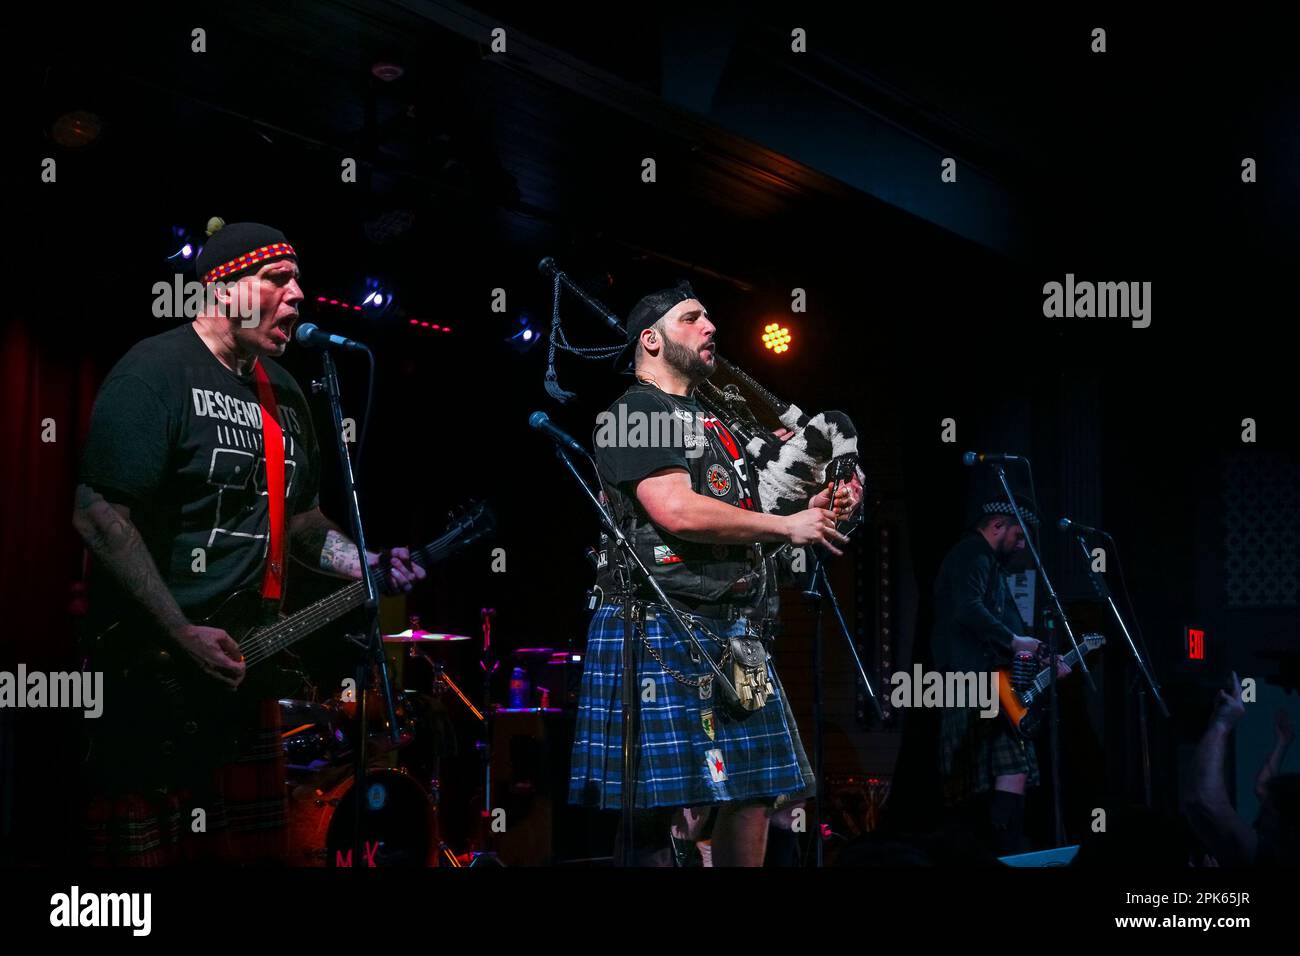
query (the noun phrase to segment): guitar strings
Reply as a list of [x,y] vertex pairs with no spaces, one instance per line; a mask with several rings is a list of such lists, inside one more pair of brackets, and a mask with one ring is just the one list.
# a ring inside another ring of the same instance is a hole
[[[256,664],[273,656],[294,643],[301,628],[313,630],[358,605],[364,600],[365,587],[362,581],[352,583],[281,622],[274,624],[262,631],[250,636],[244,643],[254,645],[244,655],[246,665]],[[387,582],[391,576],[391,569],[386,569],[380,576],[382,582]]]
[[[297,641],[300,636],[305,636],[301,629],[313,630],[357,606],[364,600],[365,586],[363,581],[356,581],[285,619],[249,636],[242,646],[246,666],[251,666],[274,656]],[[441,559],[447,540],[460,535],[459,531],[449,533],[426,548],[420,549],[411,557],[415,563],[432,564]],[[392,569],[388,567],[379,576],[383,584],[391,579]]]

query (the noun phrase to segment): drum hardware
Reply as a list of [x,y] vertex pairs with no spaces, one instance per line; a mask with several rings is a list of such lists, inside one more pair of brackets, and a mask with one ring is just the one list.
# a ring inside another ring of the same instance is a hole
[[[491,799],[475,800],[477,821],[470,851],[457,855],[442,839],[439,815],[442,811],[442,757],[455,750],[455,733],[442,702],[454,697],[483,730],[477,747],[484,768],[485,794],[491,795],[490,677],[498,665],[491,661],[491,609],[483,609],[484,707],[476,703],[451,675],[437,648],[462,645],[467,636],[422,630],[417,616],[406,631],[382,636],[384,644],[406,651],[389,659],[402,690],[393,696],[401,736],[396,744],[390,743],[380,695],[366,694],[368,727],[365,804],[361,811],[361,866],[437,865],[451,867],[501,865],[494,852],[484,848],[491,833]],[[340,692],[321,702],[289,698],[281,699],[281,737],[287,760],[292,864],[314,866],[348,866],[353,827],[349,823],[356,809],[351,764],[361,723],[357,702]],[[539,655],[552,656],[551,649],[534,649]],[[417,790],[424,802],[414,800]]]

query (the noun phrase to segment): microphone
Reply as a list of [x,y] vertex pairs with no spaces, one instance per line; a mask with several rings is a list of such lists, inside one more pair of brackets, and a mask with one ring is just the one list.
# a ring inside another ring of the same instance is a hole
[[1109,537],[1108,533],[1103,530],[1074,521],[1066,517],[1062,517],[1058,522],[1058,526],[1063,532],[1072,528]]
[[529,418],[529,425],[534,429],[544,433],[564,449],[584,456],[588,453],[582,445],[552,422],[546,414],[540,410],[532,413]]
[[972,466],[978,463],[988,463],[1019,461],[1025,460],[1020,456],[1003,453],[979,453],[972,451],[967,451],[962,457],[963,464],[967,466]]
[[295,332],[294,338],[301,346],[316,348],[335,348],[353,351],[369,351],[368,347],[362,343],[337,335],[325,332],[313,323],[308,322],[299,325]]

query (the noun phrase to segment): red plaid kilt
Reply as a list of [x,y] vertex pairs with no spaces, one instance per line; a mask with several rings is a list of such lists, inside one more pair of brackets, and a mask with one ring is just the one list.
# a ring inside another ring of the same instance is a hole
[[[280,713],[277,699],[260,701],[250,723],[241,732],[237,758],[212,772],[210,782],[167,791],[96,793],[91,796],[84,817],[88,833],[90,864],[101,866],[161,866],[191,863],[243,864],[284,862],[287,854],[285,759],[280,734]],[[192,832],[193,810],[199,808],[206,812],[206,833]]]

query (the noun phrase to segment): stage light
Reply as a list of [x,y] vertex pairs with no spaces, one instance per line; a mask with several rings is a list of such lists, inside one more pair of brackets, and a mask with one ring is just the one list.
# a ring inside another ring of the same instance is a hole
[[367,277],[364,281],[363,289],[360,300],[361,304],[361,309],[373,317],[378,317],[388,314],[394,307],[396,303],[396,298],[392,291],[387,288],[380,279],[373,277]]
[[526,352],[540,340],[540,334],[532,328],[530,315],[526,312],[520,314],[518,318],[519,330],[507,337],[506,342],[518,352]]
[[789,329],[782,326],[778,323],[768,323],[764,328],[762,339],[765,348],[777,355],[788,351],[792,337]]
[[190,260],[195,254],[195,249],[188,231],[184,226],[173,226],[171,230],[173,241],[180,244],[174,253],[166,257],[169,261],[177,259]]
[[416,318],[412,318],[408,320],[410,324],[426,330],[432,331],[451,332],[450,328],[429,321]]
[[77,110],[60,115],[52,124],[50,130],[51,138],[61,146],[71,149],[80,149],[90,145],[98,139],[103,129],[103,123],[99,116],[91,112],[83,110]]

